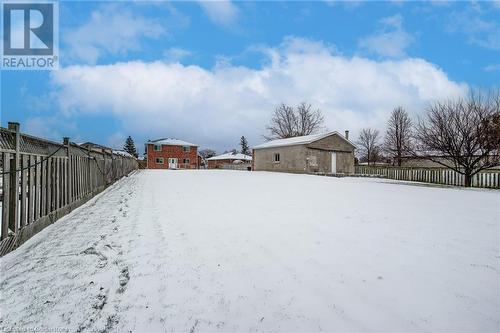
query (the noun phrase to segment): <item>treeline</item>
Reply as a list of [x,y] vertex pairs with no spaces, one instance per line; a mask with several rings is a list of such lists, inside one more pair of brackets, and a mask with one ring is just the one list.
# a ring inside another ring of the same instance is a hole
[[431,103],[426,109],[423,117],[413,121],[403,107],[397,107],[393,110],[387,123],[386,133],[383,137],[378,130],[371,128],[365,128],[361,130],[357,141],[358,149],[358,154],[360,161],[372,165],[378,162],[389,162],[400,167],[404,158],[416,158],[429,160],[464,175],[465,185],[470,187],[472,177],[480,171],[500,165],[500,90],[486,92],[472,91],[467,96]]

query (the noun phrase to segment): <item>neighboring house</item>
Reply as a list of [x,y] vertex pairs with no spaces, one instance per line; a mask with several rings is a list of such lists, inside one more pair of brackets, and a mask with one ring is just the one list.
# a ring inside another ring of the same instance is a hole
[[260,171],[273,171],[299,173],[351,174],[354,174],[354,151],[356,147],[353,143],[348,140],[348,130],[345,137],[337,132],[333,132],[275,140],[264,143],[253,148],[253,170]]
[[[453,160],[448,157],[436,154],[432,156],[433,160],[424,157],[410,156],[405,156],[401,158],[402,164],[401,162],[401,167],[418,168],[444,168],[446,164],[449,168],[454,166]],[[490,169],[500,169],[500,165],[492,168]],[[398,161],[394,160],[394,166],[397,166],[397,162]],[[435,162],[439,161],[440,163]]]
[[118,155],[125,157],[134,158],[136,157],[127,152],[123,150],[113,150],[113,153],[117,155]]
[[363,166],[391,166],[392,164],[388,162],[370,162],[370,164],[367,163],[369,162],[360,162],[356,165]]
[[114,149],[97,144],[90,142],[86,142],[84,143],[80,143],[78,144],[79,146],[88,150],[91,151],[103,153],[107,153],[112,154]]
[[229,152],[231,153],[227,153],[220,155],[211,157],[207,159],[208,165],[208,169],[213,169],[222,168],[226,165],[243,164],[248,164],[248,166],[251,166],[252,160],[252,156],[247,155],[239,153]]
[[150,140],[145,144],[147,167],[149,169],[198,169],[198,146],[188,142],[176,139],[164,138],[166,139]]
[[139,169],[146,169],[147,165],[147,161],[146,160],[145,155],[141,156],[140,156],[137,158],[139,166]]

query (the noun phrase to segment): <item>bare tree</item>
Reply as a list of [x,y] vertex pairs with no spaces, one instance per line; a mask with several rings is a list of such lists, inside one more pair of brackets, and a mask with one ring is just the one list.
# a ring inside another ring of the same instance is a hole
[[317,131],[321,128],[324,122],[324,118],[320,110],[312,110],[311,104],[301,103],[296,107],[298,120],[297,129],[297,136],[302,136],[312,134]]
[[267,128],[270,133],[270,135],[266,138],[270,140],[278,138],[287,138],[296,136],[296,131],[297,121],[295,113],[293,107],[288,106],[283,103],[281,103],[275,110],[270,124]]
[[367,128],[361,129],[361,131],[357,142],[360,148],[360,152],[363,159],[367,161],[368,165],[370,165],[370,162],[375,162],[378,160],[380,152],[379,135],[379,131],[375,129]]
[[210,149],[202,149],[204,150],[200,150],[199,153],[202,157],[206,159],[211,157],[216,156],[216,152],[214,150]]
[[453,170],[463,175],[465,186],[471,186],[472,177],[480,171],[500,165],[500,91],[492,92],[488,94],[472,91],[468,97],[434,103],[428,108],[426,118],[420,120],[416,127],[416,137],[418,144],[418,149],[415,155],[423,157]]
[[320,110],[312,110],[312,106],[310,104],[302,103],[295,108],[291,106],[281,103],[275,110],[269,126],[267,128],[269,135],[264,137],[269,140],[276,139],[287,138],[312,134],[319,131],[323,125],[324,119]]
[[412,122],[406,111],[401,107],[396,107],[392,112],[387,125],[387,129],[384,142],[384,150],[397,161],[397,165],[401,167],[402,157],[408,155],[411,150],[411,136]]

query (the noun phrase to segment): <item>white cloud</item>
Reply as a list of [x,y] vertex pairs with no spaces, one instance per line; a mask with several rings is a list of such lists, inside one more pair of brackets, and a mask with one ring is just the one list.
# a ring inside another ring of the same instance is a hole
[[491,64],[493,65],[489,65],[484,68],[485,71],[500,71],[500,64]]
[[130,51],[141,50],[141,39],[144,37],[156,39],[162,36],[166,33],[165,29],[159,22],[136,15],[131,12],[112,5],[107,5],[98,10],[91,13],[90,20],[82,25],[64,34],[64,42],[68,46],[64,48],[64,56],[84,61],[91,64],[95,64],[99,58],[108,54],[114,55],[121,54],[126,54]]
[[164,51],[163,54],[167,60],[173,62],[177,62],[182,60],[192,55],[192,52],[188,50],[181,48],[176,47],[172,47]]
[[403,28],[402,24],[403,20],[402,16],[400,14],[384,18],[380,22],[381,28],[374,34],[366,37],[359,40],[358,45],[360,48],[381,56],[398,58],[406,56],[405,50],[414,40],[413,36],[406,32]]
[[[75,131],[76,127],[75,123],[70,121],[67,119],[63,120],[59,117],[55,116],[47,116],[41,115],[39,116],[35,116],[28,118],[23,126],[22,131],[30,134],[36,136],[52,140],[58,142],[62,143],[62,139],[68,132]],[[73,142],[76,138],[72,138]]]
[[459,12],[452,12],[448,19],[447,30],[450,32],[455,32],[460,33],[466,36],[469,43],[477,45],[484,48],[495,50],[500,50],[500,21],[497,19],[490,19],[486,16],[491,13],[496,14],[491,11],[486,11],[484,15],[479,3],[473,3],[469,9]]
[[198,2],[211,21],[219,25],[224,26],[228,26],[233,25],[236,21],[238,17],[239,13],[237,6],[233,4],[230,0],[202,0]]
[[327,122],[325,126],[332,130],[350,129],[354,135],[363,126],[384,127],[389,112],[397,105],[405,106],[412,114],[419,114],[429,101],[465,93],[466,85],[452,82],[444,72],[431,63],[421,59],[411,59],[387,61],[376,61],[360,57],[346,57],[335,54],[329,48],[318,43],[302,39],[287,38],[278,48],[268,48],[269,62],[257,69],[227,64],[209,70],[196,66],[187,66],[177,63],[135,61],[98,66],[72,66],[52,72],[52,80],[57,89],[54,93],[61,109],[69,116],[75,113],[91,113],[112,114],[123,122],[122,132],[145,138],[173,136],[222,150],[235,146],[239,137],[245,135],[255,144],[261,142],[268,121],[275,106],[281,102],[293,104],[306,101],[323,110]]
[[[105,146],[120,150],[123,149],[123,146],[127,137],[128,136],[121,132],[116,132],[108,137],[107,142],[106,140]],[[137,148],[141,149],[140,144],[138,148],[136,143],[136,148]]]
[[340,4],[344,6],[345,8],[349,9],[353,9],[358,7],[363,4],[363,1],[357,0],[324,0],[325,3],[330,6],[334,6],[338,4]]
[[452,5],[453,4],[452,1],[448,0],[431,0],[430,3],[432,5],[438,7],[448,7]]

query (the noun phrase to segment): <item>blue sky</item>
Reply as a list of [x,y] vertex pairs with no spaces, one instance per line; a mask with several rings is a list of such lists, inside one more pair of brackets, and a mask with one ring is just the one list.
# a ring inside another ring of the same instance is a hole
[[64,135],[76,141],[91,141],[119,147],[127,135],[132,135],[139,147],[145,140],[161,137],[176,137],[221,151],[237,147],[240,135],[248,136],[251,146],[260,143],[273,109],[279,102],[294,104],[305,101],[324,111],[327,129],[342,131],[349,128],[355,137],[360,128],[370,126],[383,130],[387,115],[395,106],[403,105],[416,119],[430,102],[463,94],[471,87],[491,88],[500,86],[500,2],[342,2],[332,1],[300,2],[245,2],[214,1],[206,2],[60,2],[60,69],[56,71],[2,71],[1,76],[1,124],[6,127],[7,121],[20,121],[23,131],[60,141]]

